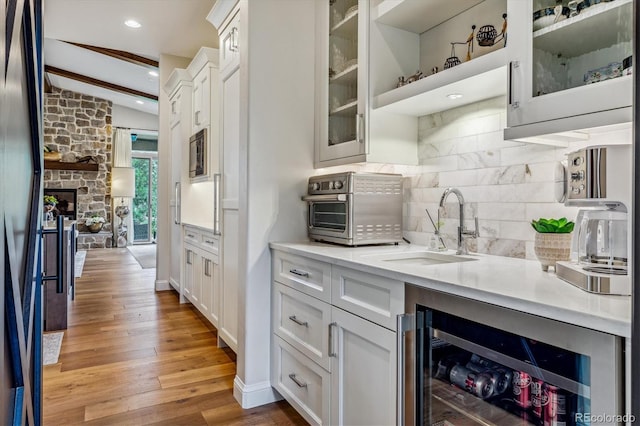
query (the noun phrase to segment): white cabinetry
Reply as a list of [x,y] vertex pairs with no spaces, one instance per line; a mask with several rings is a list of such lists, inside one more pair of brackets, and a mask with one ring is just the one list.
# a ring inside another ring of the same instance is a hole
[[[514,28],[509,37],[510,70],[506,138],[518,139],[545,134],[569,131],[631,121],[632,87],[632,77],[625,74],[623,62],[632,55],[633,2],[629,0],[619,0],[612,2],[600,2],[583,9],[577,15],[535,30],[532,21],[532,13],[539,9],[539,2],[532,0],[519,1],[511,0],[509,4],[510,28]],[[550,143],[564,144],[570,139],[558,137],[548,139]]]
[[193,134],[205,129],[207,133],[205,152],[207,160],[205,176],[199,177],[191,181],[209,180],[215,174],[219,172],[219,145],[218,140],[219,96],[219,50],[210,48],[202,47],[187,68],[193,78],[191,126]]
[[222,283],[220,293],[221,303],[219,335],[232,349],[237,350],[238,326],[238,306],[239,240],[240,231],[239,227],[240,141],[240,77],[239,42],[240,20],[239,6],[237,6],[223,23],[220,32],[220,62],[221,66],[220,79],[220,124],[220,142],[219,154],[221,159],[218,209],[221,245],[221,265]]
[[234,385],[234,395],[244,409],[274,401],[277,395],[270,384],[270,364],[260,354],[269,353],[271,341],[270,311],[263,304],[270,299],[270,256],[268,241],[305,238],[304,205],[299,202],[312,165],[314,116],[315,1],[262,0],[258,1],[218,0],[207,17],[223,38],[219,43],[221,50],[226,45],[238,50],[229,58],[221,58],[224,69],[220,72],[221,102],[221,191],[220,208],[222,290],[224,299],[220,333],[232,345],[237,342],[238,367]]
[[404,289],[403,283],[300,256],[275,251],[273,256],[272,319],[273,334],[272,351],[272,384],[311,424],[394,424],[396,416],[396,343],[395,316],[403,311]]
[[219,256],[219,241],[212,232],[201,228],[184,225],[184,261],[183,294],[215,327],[219,328],[219,313],[221,308],[220,295]]
[[[492,0],[461,2],[446,1],[385,0],[377,2],[350,0],[337,0],[333,2],[317,2],[317,82],[316,159],[315,166],[320,167],[366,161],[407,164],[417,164],[418,117],[505,94],[507,56],[501,31],[506,25],[507,0]],[[471,32],[475,46],[470,60],[465,60],[467,45],[458,46],[458,53],[453,52],[452,42],[465,41]],[[477,32],[492,27],[496,37],[480,46]],[[411,77],[420,69],[425,77],[399,87],[399,77]],[[450,63],[459,56],[459,65],[444,70],[445,63]]]
[[183,168],[183,159],[188,153],[187,141],[191,133],[192,79],[188,72],[183,69],[175,69],[170,76],[164,87],[165,92],[169,95],[170,108],[171,114],[170,118],[171,138],[171,156],[169,161],[171,185],[170,204],[171,217],[169,240],[170,259],[169,282],[176,291],[180,291],[181,281],[181,265],[183,257],[182,232],[182,209],[181,197],[184,185],[188,182],[188,171]]

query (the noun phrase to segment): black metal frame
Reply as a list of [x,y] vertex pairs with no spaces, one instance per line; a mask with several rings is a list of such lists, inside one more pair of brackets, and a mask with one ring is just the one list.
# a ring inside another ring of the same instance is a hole
[[59,201],[61,198],[67,201],[66,198],[68,198],[65,194],[72,194],[72,200],[74,208],[72,212],[63,214],[69,219],[74,220],[77,218],[77,210],[78,212],[77,203],[77,190],[73,189],[49,188],[44,188],[44,195],[51,195],[55,196]]
[[633,99],[633,148],[634,152],[633,161],[633,206],[632,229],[632,262],[631,279],[633,284],[632,289],[631,340],[631,374],[627,376],[631,378],[631,413],[636,419],[640,419],[640,290],[636,281],[636,271],[640,271],[640,161],[640,110],[637,105],[640,100],[640,78],[637,71],[638,69],[637,62],[640,57],[640,26],[640,6],[634,0],[633,5],[634,23],[633,56],[636,63],[634,72]]

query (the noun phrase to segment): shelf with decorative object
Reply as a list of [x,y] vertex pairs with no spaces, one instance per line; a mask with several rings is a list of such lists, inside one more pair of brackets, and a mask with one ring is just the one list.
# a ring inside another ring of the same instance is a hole
[[[410,115],[417,117],[506,94],[506,56],[507,0],[488,0],[481,2],[450,2],[444,1],[426,2],[387,0],[380,3],[372,12],[371,41],[371,89],[374,98],[371,107],[387,112]],[[466,57],[456,50],[462,44],[466,51]]]
[[501,49],[455,67],[380,94],[374,98],[373,107],[390,112],[409,115],[418,117],[445,110],[497,96],[506,94],[507,62],[507,56],[505,50]]
[[51,170],[66,170],[89,171],[98,171],[99,168],[99,164],[83,163],[72,163],[56,161],[44,160],[44,168]]

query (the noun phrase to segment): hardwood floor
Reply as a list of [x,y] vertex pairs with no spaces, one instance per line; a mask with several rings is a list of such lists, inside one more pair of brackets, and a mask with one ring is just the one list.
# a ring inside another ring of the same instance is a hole
[[44,425],[139,425],[154,424],[177,425],[295,425],[307,423],[286,402],[282,401],[253,409],[242,410],[233,397],[232,392],[235,370],[235,353],[216,348],[216,331],[188,304],[179,305],[178,294],[172,291],[154,292],[155,269],[142,269],[126,249],[88,250],[82,277],[76,279],[76,296],[70,307],[68,328],[64,335],[58,364],[44,367]]

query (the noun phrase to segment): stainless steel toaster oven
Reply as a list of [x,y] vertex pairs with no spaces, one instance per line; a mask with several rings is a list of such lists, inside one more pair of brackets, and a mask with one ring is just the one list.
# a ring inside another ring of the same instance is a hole
[[334,174],[309,177],[308,188],[308,195],[302,198],[308,203],[308,234],[311,239],[341,244],[351,246],[390,243],[394,243],[402,240],[402,175],[392,174],[346,172]]

